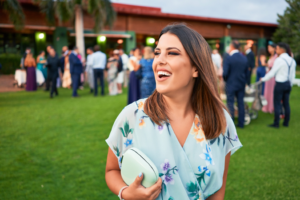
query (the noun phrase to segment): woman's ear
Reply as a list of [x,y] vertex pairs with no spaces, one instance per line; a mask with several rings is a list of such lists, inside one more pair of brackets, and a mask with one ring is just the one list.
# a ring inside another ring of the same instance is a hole
[[192,74],[193,78],[197,78],[199,76],[199,72],[197,67],[193,66],[193,76]]

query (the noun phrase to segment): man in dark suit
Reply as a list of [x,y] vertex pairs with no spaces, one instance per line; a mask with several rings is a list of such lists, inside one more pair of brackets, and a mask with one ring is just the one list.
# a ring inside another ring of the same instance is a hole
[[[49,91],[50,89],[51,76],[50,78],[48,75],[45,81],[45,87],[44,91]],[[47,53],[48,53],[47,57],[51,56],[50,55],[50,51],[53,49],[54,49],[51,45],[48,45],[46,48]],[[47,68],[47,74],[51,73],[49,70],[49,68]]]
[[56,82],[58,75],[58,68],[60,67],[59,60],[59,59],[54,49],[52,48],[50,49],[49,50],[49,54],[47,60],[47,67],[49,84],[49,86],[51,82],[51,85],[50,98],[53,98],[53,94],[55,93],[57,97],[58,95],[58,90],[57,92]]
[[255,66],[255,58],[254,54],[251,50],[251,47],[249,45],[245,45],[244,48],[247,59],[248,66],[247,79],[247,85],[250,86],[251,81],[251,77],[253,69]]
[[229,56],[224,60],[223,67],[223,78],[226,83],[227,106],[229,110],[233,120],[234,120],[234,98],[236,97],[237,99],[239,115],[238,116],[238,127],[243,128],[244,126],[244,120],[245,116],[244,107],[244,102],[243,100],[245,92],[246,79],[248,70],[247,58],[239,52],[239,42],[234,39],[230,45]]
[[80,76],[82,72],[83,74],[83,68],[82,63],[78,57],[79,51],[77,47],[74,47],[73,51],[72,52],[69,56],[70,72],[71,73],[72,85],[73,91],[72,96],[74,97],[78,97],[77,90],[79,88],[80,82]]

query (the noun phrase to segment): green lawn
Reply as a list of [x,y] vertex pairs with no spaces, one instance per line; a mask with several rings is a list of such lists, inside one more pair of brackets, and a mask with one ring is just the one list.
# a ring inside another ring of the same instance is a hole
[[[88,199],[118,199],[107,188],[104,177],[107,148],[105,140],[108,136],[114,120],[126,104],[127,97],[125,94],[113,97],[108,96],[96,98],[89,94],[87,89],[78,93],[82,96],[77,99],[71,99],[71,90],[59,89],[60,96],[49,100],[49,94],[40,90],[33,93],[26,92],[0,93],[0,199],[21,199],[39,200],[44,199]],[[291,96],[291,102],[292,112],[290,128],[271,129],[265,126],[273,121],[273,115],[269,114],[259,113],[259,117],[244,129],[238,129],[239,137],[244,147],[235,153],[231,159],[226,189],[226,200],[239,199],[247,200],[252,199],[297,199],[300,195],[299,187],[300,183],[300,138],[299,134],[300,126],[300,106],[299,102],[300,88],[294,87]]]

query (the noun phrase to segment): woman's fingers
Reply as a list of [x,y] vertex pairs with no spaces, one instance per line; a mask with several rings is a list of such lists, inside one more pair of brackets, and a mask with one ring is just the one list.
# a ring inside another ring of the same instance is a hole
[[143,179],[143,174],[142,171],[139,175],[139,177],[138,175],[133,183],[135,186],[135,187],[139,187],[140,186]]
[[156,191],[152,194],[151,199],[153,199],[153,200],[157,198],[161,192],[161,190],[158,190]]
[[152,194],[156,192],[156,191],[160,191],[161,189],[162,181],[160,177],[157,182],[155,184],[148,188],[146,189]]

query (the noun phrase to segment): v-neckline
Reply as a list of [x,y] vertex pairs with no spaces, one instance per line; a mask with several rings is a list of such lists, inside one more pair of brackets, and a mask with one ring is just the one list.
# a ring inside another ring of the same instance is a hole
[[197,116],[197,114],[195,114],[193,121],[191,125],[191,128],[189,130],[187,137],[186,137],[184,142],[183,145],[183,147],[181,144],[178,139],[172,126],[170,122],[167,122],[169,125],[171,129],[171,131],[176,140],[178,144],[181,148],[182,149],[185,151],[185,149],[186,143],[187,143],[190,136],[192,130],[195,125],[195,120]]

